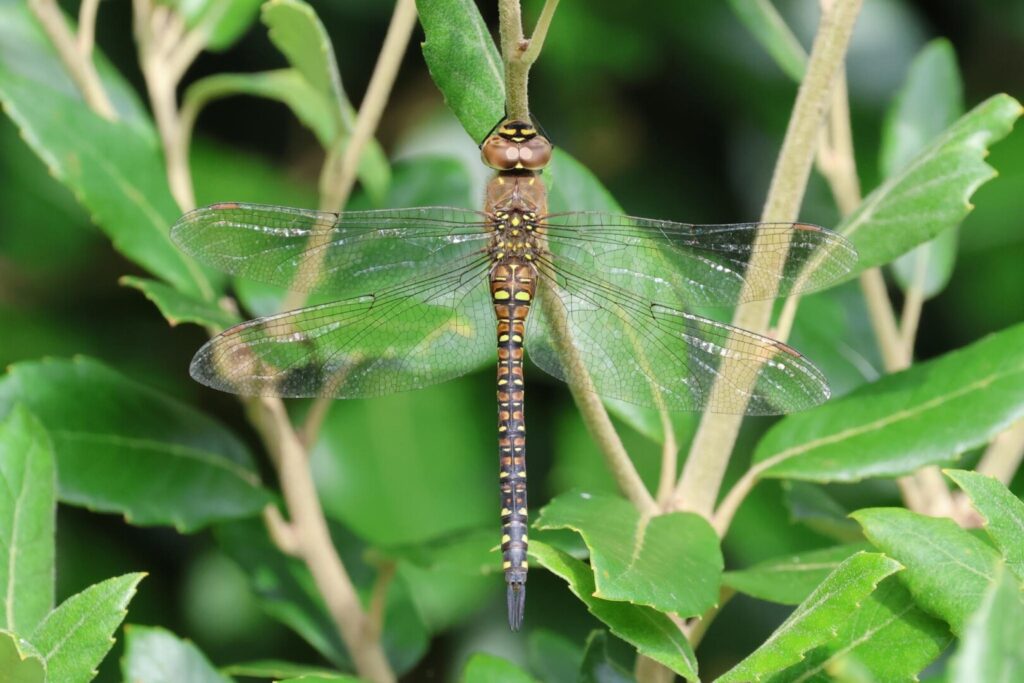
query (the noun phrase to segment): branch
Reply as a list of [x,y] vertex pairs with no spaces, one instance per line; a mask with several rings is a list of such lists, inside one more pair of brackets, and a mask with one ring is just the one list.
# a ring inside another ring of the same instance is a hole
[[104,89],[91,57],[92,25],[87,26],[83,31],[83,43],[88,39],[88,51],[80,48],[80,44],[68,26],[66,19],[54,0],[29,0],[28,6],[40,23],[54,46],[67,72],[82,95],[89,108],[108,121],[116,121],[118,116]]
[[[833,85],[836,81],[862,0],[837,0],[831,10],[823,14],[809,59],[806,72],[798,93],[761,218],[762,222],[791,222],[796,220],[810,173],[823,116],[827,109]],[[673,498],[673,508],[690,510],[710,518],[743,416],[704,412]],[[771,300],[738,305],[732,321],[735,326],[761,333],[767,332],[772,308]],[[786,254],[765,250],[763,257],[752,260],[750,267],[767,272],[781,272]],[[720,371],[722,376],[728,375],[732,362],[727,356]],[[712,401],[723,382],[716,382],[711,391]]]
[[306,564],[332,618],[360,675],[376,682],[391,682],[396,680],[378,639],[374,637],[369,619],[364,612],[353,583],[334,547],[310,470],[307,453],[293,429],[282,401],[277,398],[250,399],[247,403],[249,419],[257,429],[276,463],[282,489],[291,520],[289,545]]
[[994,477],[1004,484],[1008,486],[1024,458],[1024,420],[1020,420],[995,437],[983,455],[976,469],[978,473]]
[[[339,160],[336,147],[328,150],[321,173],[320,184],[321,199],[320,206],[321,211],[340,212],[346,204],[357,179],[360,160],[365,149],[378,127],[417,19],[415,0],[398,0],[381,50],[346,146]],[[302,430],[303,441],[308,445],[314,444],[322,421],[328,410],[329,397],[319,397],[314,401]],[[331,238],[325,233],[311,238],[308,250],[316,249],[317,257],[305,260],[296,278],[305,277],[321,269],[326,250],[317,247]],[[283,302],[283,310],[291,310],[303,306],[307,295],[290,292]]]

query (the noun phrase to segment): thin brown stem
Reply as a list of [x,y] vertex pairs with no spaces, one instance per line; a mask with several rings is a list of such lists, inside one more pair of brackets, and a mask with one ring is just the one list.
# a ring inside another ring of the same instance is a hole
[[95,28],[98,12],[99,0],[82,0],[79,10],[78,21],[78,37],[77,44],[79,52],[85,60],[91,62],[93,49],[95,40]]
[[976,469],[979,473],[994,477],[1005,485],[1009,485],[1019,467],[1024,456],[1024,420],[1019,420],[994,438],[983,455]]
[[912,360],[916,336],[925,298],[925,288],[928,275],[930,252],[929,248],[920,248],[915,252],[914,261],[914,267],[911,282],[906,294],[901,317],[900,328],[901,342],[903,346],[903,355],[908,361]]
[[397,571],[397,565],[391,561],[386,561],[378,569],[378,573],[372,591],[368,611],[368,632],[374,640],[380,640],[385,620],[388,591]]
[[661,419],[663,438],[661,464],[657,494],[657,502],[660,508],[667,509],[670,503],[675,484],[675,480],[678,475],[678,453],[679,447],[677,442],[673,423],[667,410],[660,410],[659,414]]
[[271,540],[279,550],[290,556],[299,556],[300,548],[296,534],[290,523],[284,519],[279,510],[275,504],[268,504],[264,509],[262,515]]
[[559,3],[559,0],[546,0],[532,35],[528,41],[528,45],[522,53],[521,58],[524,63],[531,65],[535,62],[541,51],[555,11]]
[[296,555],[301,558],[309,569],[316,585],[360,675],[378,683],[396,681],[368,617],[364,612],[350,576],[335,549],[310,470],[307,452],[295,433],[283,404],[279,399],[262,398],[248,402],[249,419],[257,429],[277,465],[282,490],[290,517]]
[[[762,222],[791,222],[796,219],[803,197],[813,161],[821,124],[829,104],[833,85],[836,81],[861,4],[860,0],[837,0],[832,9],[824,14],[810,55],[805,76],[798,93],[762,215]],[[673,508],[691,510],[710,519],[743,416],[708,412],[703,414],[673,498]],[[771,302],[759,301],[738,305],[733,320],[733,325],[761,333],[767,332],[772,308]],[[750,266],[768,272],[780,272],[786,255],[765,250],[764,255]],[[712,387],[710,401],[714,401],[720,386],[725,389],[724,383],[718,382]],[[722,375],[729,375],[732,361],[726,358],[722,368]]]
[[[321,174],[320,188],[321,193],[320,210],[338,212],[343,209],[355,185],[360,161],[367,145],[373,137],[381,119],[417,19],[415,0],[398,0],[383,45],[345,148],[340,157],[336,148],[328,150]],[[302,431],[303,442],[310,446],[314,445],[322,421],[328,411],[329,397],[318,397],[314,402]],[[290,310],[301,307],[307,298],[304,294],[291,292],[284,300],[283,309]],[[323,263],[318,259],[310,259],[302,265],[310,273],[317,272]],[[311,244],[309,249],[314,249],[317,245]]]
[[117,121],[117,114],[104,88],[91,58],[80,50],[78,41],[68,25],[66,18],[54,0],[29,0],[28,6],[40,23],[56,49],[63,65],[89,107],[98,115],[110,121]]

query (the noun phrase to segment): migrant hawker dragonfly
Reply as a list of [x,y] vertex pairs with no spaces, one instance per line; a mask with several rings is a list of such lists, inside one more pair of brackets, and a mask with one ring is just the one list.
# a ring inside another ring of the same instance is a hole
[[[496,330],[498,421],[503,561],[511,628],[520,628],[525,602],[527,531],[523,358],[524,350],[538,367],[567,382],[587,381],[601,395],[664,410],[775,414],[808,408],[828,398],[828,383],[812,363],[785,344],[696,315],[693,307],[726,305],[818,289],[840,278],[856,261],[856,253],[844,238],[817,226],[800,223],[696,225],[594,212],[549,213],[541,173],[551,158],[552,144],[527,121],[504,120],[481,146],[483,162],[497,172],[488,185],[483,211],[436,207],[329,213],[273,206],[221,203],[187,213],[172,229],[172,237],[186,252],[233,275],[330,297],[336,300],[243,323],[218,335],[199,350],[190,366],[193,378],[214,388],[248,396],[363,398],[418,388],[464,375],[494,357]],[[758,267],[752,256],[773,253],[782,267]],[[573,354],[558,345],[568,338]],[[532,305],[545,297],[552,305]]]

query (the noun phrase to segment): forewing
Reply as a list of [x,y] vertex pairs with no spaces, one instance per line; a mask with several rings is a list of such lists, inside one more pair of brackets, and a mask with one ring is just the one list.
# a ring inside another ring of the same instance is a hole
[[[826,379],[811,362],[783,343],[667,306],[651,303],[601,279],[561,264],[557,272],[550,261],[542,258],[540,287],[554,288],[555,298],[542,293],[530,314],[526,343],[529,359],[555,377],[586,387],[589,378],[596,393],[647,407],[677,411],[703,411],[760,415],[786,413],[811,407],[829,398]],[[572,342],[572,350],[560,349],[558,330],[562,320]],[[554,311],[546,311],[544,303],[549,298],[555,301]]]
[[857,252],[845,238],[824,228],[804,223],[751,223],[720,225],[695,225],[595,212],[576,212],[549,216],[544,219],[550,248],[555,257],[569,260],[585,270],[602,274],[609,282],[632,290],[639,284],[653,300],[696,306],[721,306],[821,289],[839,280],[856,264]]
[[190,370],[195,380],[219,390],[246,395],[351,398],[378,396],[418,388],[458,377],[493,359],[495,319],[487,285],[487,262],[479,259],[468,265],[369,295],[261,318],[233,327],[206,343],[195,355]]
[[171,237],[182,249],[202,261],[233,275],[304,292],[344,297],[381,290],[405,279],[412,267],[424,272],[443,269],[483,250],[489,233],[483,213],[447,207],[431,207],[334,213],[256,204],[222,203],[188,212],[172,228]]

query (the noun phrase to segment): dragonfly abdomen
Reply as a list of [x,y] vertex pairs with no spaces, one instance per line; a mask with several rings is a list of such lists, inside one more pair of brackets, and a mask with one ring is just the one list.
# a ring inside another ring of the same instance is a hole
[[498,363],[497,374],[498,420],[499,443],[503,565],[507,586],[509,621],[512,630],[519,630],[523,617],[527,568],[527,508],[526,445],[524,411],[523,347],[526,318],[535,292],[536,272],[530,264],[516,260],[498,263],[491,269],[490,288],[497,320]]

